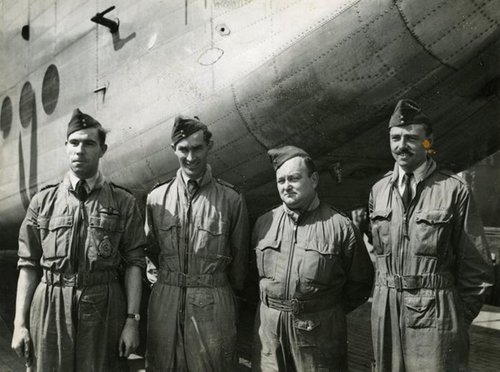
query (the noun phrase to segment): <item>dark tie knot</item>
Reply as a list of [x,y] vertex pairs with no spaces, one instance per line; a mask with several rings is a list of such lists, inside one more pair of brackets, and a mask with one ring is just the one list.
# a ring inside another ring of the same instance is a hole
[[196,180],[188,180],[187,186],[189,194],[192,196],[197,190],[198,188],[198,184]]
[[404,183],[408,183],[410,182],[412,177],[413,177],[413,173],[405,173],[403,177],[403,181]]
[[86,187],[86,181],[84,180],[79,180],[76,185],[76,189],[75,189],[77,196],[80,201],[85,201],[88,195]]

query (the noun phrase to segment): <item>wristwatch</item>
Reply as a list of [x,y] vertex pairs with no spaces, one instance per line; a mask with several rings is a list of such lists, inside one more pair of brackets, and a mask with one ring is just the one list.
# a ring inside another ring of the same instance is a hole
[[128,315],[127,313],[127,318],[129,318],[133,319],[137,321],[140,321],[141,317],[140,314],[136,313],[129,313]]

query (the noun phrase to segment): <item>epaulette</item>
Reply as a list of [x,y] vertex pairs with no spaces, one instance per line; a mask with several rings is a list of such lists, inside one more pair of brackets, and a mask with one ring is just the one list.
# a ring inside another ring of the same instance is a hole
[[442,169],[438,169],[437,172],[446,176],[454,179],[467,186],[468,186],[467,182],[461,177],[454,173],[448,170]]
[[219,178],[216,178],[216,181],[222,185],[230,188],[236,191],[237,193],[241,193],[240,189],[238,187],[231,184]]
[[392,176],[393,172],[393,170],[391,170],[387,172],[383,175],[383,178],[390,176]]
[[175,176],[165,181],[161,181],[154,185],[154,187],[150,190],[153,190],[163,185],[171,182],[177,178]]
[[51,188],[59,186],[60,183],[55,183],[57,184],[49,184],[44,186],[39,190],[41,191]]
[[331,210],[332,209],[339,214],[346,218],[349,218],[344,212],[330,205]]
[[111,185],[114,185],[112,186],[123,190],[131,194],[132,195],[134,194],[128,189],[120,185],[114,184],[116,183],[111,182]]

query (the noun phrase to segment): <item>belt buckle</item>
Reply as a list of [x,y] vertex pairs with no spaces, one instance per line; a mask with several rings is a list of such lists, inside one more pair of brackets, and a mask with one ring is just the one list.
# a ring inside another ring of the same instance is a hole
[[396,274],[393,276],[394,280],[394,288],[397,290],[395,291],[401,292],[403,288],[403,280],[402,276]]
[[294,298],[290,300],[290,306],[292,314],[296,315],[300,313],[300,304],[299,300]]

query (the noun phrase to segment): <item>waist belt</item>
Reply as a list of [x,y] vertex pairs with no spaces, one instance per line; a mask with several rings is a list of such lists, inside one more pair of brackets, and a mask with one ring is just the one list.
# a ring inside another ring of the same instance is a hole
[[429,289],[439,289],[452,287],[454,284],[454,279],[451,274],[428,274],[426,275],[405,276],[397,275],[391,275],[384,277],[377,276],[376,285],[381,286],[385,286],[390,288],[394,288],[399,291],[424,288]]
[[48,270],[44,270],[41,280],[46,284],[51,285],[65,287],[74,287],[81,288],[104,284],[106,284],[117,280],[119,275],[114,271],[106,271],[88,272],[68,274],[56,272],[52,272]]
[[290,312],[296,315],[302,313],[309,313],[321,311],[328,309],[333,308],[335,304],[339,303],[338,297],[330,292],[320,294],[315,294],[321,298],[306,299],[295,299],[286,300],[270,297],[265,294],[261,293],[261,300],[267,307],[281,311]]
[[216,273],[212,274],[207,274],[191,275],[180,272],[175,272],[159,270],[158,281],[164,284],[181,287],[218,287],[227,285],[228,283],[227,277],[225,273],[221,272]]

